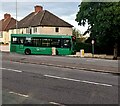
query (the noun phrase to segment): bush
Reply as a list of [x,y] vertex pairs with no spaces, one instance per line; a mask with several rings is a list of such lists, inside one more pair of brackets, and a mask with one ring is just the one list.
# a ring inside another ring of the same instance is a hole
[[75,48],[78,53],[81,49],[84,49],[85,54],[86,53],[90,53],[91,51],[91,44],[88,43],[76,42],[76,44]]
[[[112,44],[106,44],[100,43],[102,44],[97,43],[97,41],[95,41],[94,48],[94,53],[97,54],[102,54],[113,55],[113,51],[114,47],[113,48]],[[84,52],[87,53],[92,53],[92,47],[91,40],[89,37],[85,42],[81,42],[80,39],[76,39],[75,51],[76,50],[78,52],[80,52],[81,49],[84,49]],[[120,56],[120,41],[118,44],[118,56]]]

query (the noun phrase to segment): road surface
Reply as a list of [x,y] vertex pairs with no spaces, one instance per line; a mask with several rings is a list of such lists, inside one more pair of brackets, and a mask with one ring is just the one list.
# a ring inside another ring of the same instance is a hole
[[[68,68],[43,65],[36,64],[24,63],[12,61],[8,61],[3,59],[2,62],[2,68],[1,66],[2,71],[2,75],[3,93],[3,104],[48,104],[63,105],[67,106],[69,104],[118,104],[118,78],[119,76],[108,73],[94,72],[82,70]],[[44,58],[47,59],[45,60],[50,62],[50,58]],[[61,60],[60,56],[58,60]]]

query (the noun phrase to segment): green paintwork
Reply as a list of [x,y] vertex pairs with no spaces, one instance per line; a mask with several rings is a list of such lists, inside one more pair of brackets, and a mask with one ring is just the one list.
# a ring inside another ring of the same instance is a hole
[[[30,49],[31,50],[31,54],[39,54],[52,55],[52,47],[37,47],[25,46],[21,44],[11,44],[10,48],[10,52],[13,52],[20,53],[24,54],[26,49]],[[51,38],[67,38],[71,39],[71,48],[56,48],[57,52],[58,50],[59,55],[69,55],[73,53],[73,48],[72,37],[67,35],[68,36],[64,35],[42,35],[38,34],[40,35],[36,34],[11,34],[11,40],[13,36],[14,37],[36,37]]]

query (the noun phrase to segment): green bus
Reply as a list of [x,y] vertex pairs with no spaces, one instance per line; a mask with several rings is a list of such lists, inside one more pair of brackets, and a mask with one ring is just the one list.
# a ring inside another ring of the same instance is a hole
[[54,47],[56,51],[56,55],[69,55],[74,53],[74,46],[72,38],[72,36],[62,35],[50,35],[34,34],[11,34],[10,53],[11,52],[13,52],[20,53],[28,55],[33,54],[41,54],[52,55],[52,48]]

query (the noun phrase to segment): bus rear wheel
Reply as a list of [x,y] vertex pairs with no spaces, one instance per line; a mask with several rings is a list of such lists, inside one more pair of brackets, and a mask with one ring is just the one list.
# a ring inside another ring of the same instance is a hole
[[30,55],[31,54],[31,50],[30,49],[26,49],[25,52],[26,55]]

